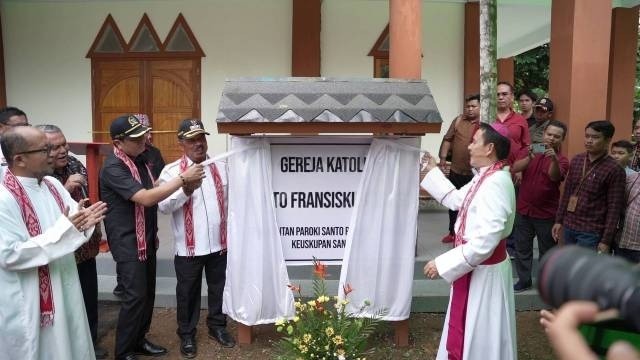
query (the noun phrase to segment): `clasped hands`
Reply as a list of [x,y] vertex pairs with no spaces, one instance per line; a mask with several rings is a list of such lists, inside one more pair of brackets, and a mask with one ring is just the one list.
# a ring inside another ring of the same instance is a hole
[[188,168],[180,174],[183,181],[183,185],[182,187],[185,194],[190,195],[198,188],[202,185],[202,181],[206,176],[204,171],[204,167],[200,164],[194,164]]
[[107,208],[107,204],[101,201],[99,201],[85,208],[85,205],[90,199],[83,199],[78,202],[78,211],[72,215],[69,215],[69,206],[65,208],[64,214],[78,231],[83,232],[99,223],[104,219]]
[[426,277],[430,279],[436,279],[440,276],[434,260],[430,260],[424,267],[423,272],[425,276]]

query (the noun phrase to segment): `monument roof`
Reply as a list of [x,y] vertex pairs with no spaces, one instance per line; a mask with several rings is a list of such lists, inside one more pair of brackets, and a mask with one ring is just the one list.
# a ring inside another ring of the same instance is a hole
[[[339,127],[338,123],[368,123],[375,128],[376,123],[390,124],[439,125],[442,120],[427,82],[422,80],[373,79],[298,78],[238,78],[225,81],[218,112],[217,119],[219,130],[226,123],[242,123],[246,124],[265,123],[330,123]],[[343,128],[338,132],[349,132]]]

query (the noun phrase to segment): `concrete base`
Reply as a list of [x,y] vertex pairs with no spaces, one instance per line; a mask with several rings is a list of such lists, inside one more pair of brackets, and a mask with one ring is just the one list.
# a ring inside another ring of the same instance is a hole
[[[423,276],[422,270],[426,262],[451,248],[451,244],[443,244],[439,241],[447,231],[448,225],[448,213],[437,206],[429,206],[427,210],[420,212],[418,220],[418,239],[416,247],[416,259],[414,272],[412,312],[445,312],[448,304],[450,286],[443,279],[429,280]],[[161,246],[158,252],[156,292],[155,307],[176,307],[175,291],[176,283],[173,261],[173,248],[169,218],[161,215],[159,219]],[[116,285],[115,264],[110,254],[100,254],[97,259],[99,292],[99,300],[113,301],[118,299],[111,293]],[[311,266],[288,266],[288,272],[292,282],[302,284],[303,296],[311,296],[312,282],[312,271]],[[516,310],[520,311],[541,309],[546,307],[539,297],[536,288],[516,294]],[[340,267],[329,265],[327,272],[332,275],[331,280],[326,280],[327,288],[330,294],[337,294]],[[206,285],[203,280],[201,305],[206,306],[207,302]],[[534,284],[537,276],[537,259],[534,259]]]

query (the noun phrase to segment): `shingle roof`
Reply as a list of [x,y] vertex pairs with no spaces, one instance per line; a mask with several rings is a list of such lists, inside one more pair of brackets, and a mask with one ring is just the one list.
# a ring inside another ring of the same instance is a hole
[[409,123],[442,123],[441,117],[426,81],[421,80],[371,79],[294,78],[243,78],[226,80],[221,98],[217,119],[218,123],[242,122],[247,123],[255,122],[262,123],[340,122]]

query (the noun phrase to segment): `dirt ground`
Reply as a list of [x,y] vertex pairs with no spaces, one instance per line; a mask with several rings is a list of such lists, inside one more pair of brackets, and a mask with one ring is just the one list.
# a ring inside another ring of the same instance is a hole
[[[366,358],[371,360],[394,359],[435,359],[445,314],[421,313],[413,313],[410,319],[410,345],[405,348],[396,348],[393,344],[393,329],[387,326],[381,329],[371,341],[371,353]],[[272,344],[280,338],[273,325],[257,326],[254,332],[254,342],[249,345],[238,345],[231,349],[222,348],[215,341],[208,338],[205,322],[206,311],[202,311],[197,335],[198,353],[197,359],[245,359],[264,360],[273,358]],[[538,322],[538,312],[517,312],[518,359],[523,360],[540,360],[553,359],[552,351],[545,335]],[[180,343],[176,333],[176,309],[156,308],[148,338],[153,342],[168,348],[168,355],[158,359],[182,359],[179,348]],[[100,345],[109,351],[112,359],[115,340],[115,329],[119,308],[118,303],[100,303],[100,320],[99,327]],[[236,336],[236,323],[230,320],[228,328],[232,334]]]

